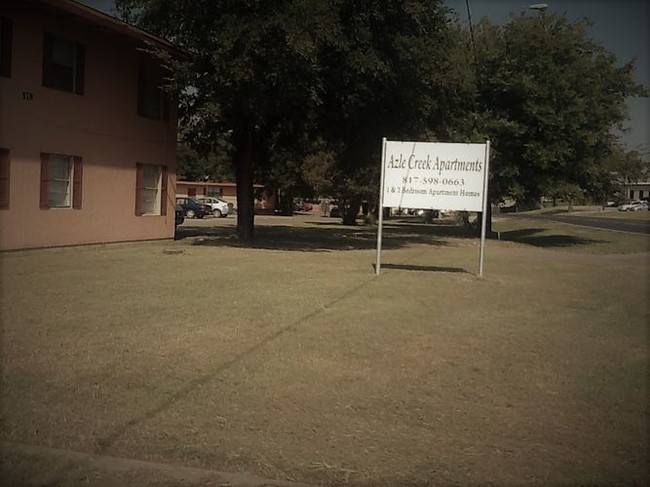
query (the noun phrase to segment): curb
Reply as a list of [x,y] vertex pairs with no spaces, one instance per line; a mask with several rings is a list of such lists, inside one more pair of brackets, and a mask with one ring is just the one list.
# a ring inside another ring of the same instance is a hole
[[[160,481],[177,483],[184,486],[204,486],[208,485],[218,487],[318,487],[314,485],[284,480],[267,479],[249,474],[219,471],[200,468],[154,462],[104,455],[100,455],[5,441],[0,441],[0,449],[3,458],[2,475],[7,481],[7,473],[11,474],[12,463],[5,460],[9,453],[58,461],[60,465],[52,468],[52,472],[33,471],[33,479],[22,479],[21,485],[58,485],[70,470],[78,469],[103,472],[117,475],[132,474],[140,474],[152,479],[156,477],[155,484],[160,485]],[[139,479],[126,483],[119,482],[123,487],[132,486],[143,486],[141,475]]]

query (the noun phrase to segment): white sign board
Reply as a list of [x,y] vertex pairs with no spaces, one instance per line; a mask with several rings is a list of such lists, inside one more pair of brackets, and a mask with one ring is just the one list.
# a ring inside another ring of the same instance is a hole
[[487,144],[441,143],[393,141],[386,141],[383,165],[383,207],[390,207],[414,209],[446,209],[464,211],[483,211],[485,181],[487,166]]
[[[488,204],[487,192],[488,188],[489,160],[490,143],[479,144],[389,141],[383,138],[380,198],[380,207],[389,207],[413,209],[447,209],[451,210],[485,212]],[[383,211],[379,211],[379,216],[375,273],[380,274],[383,219]],[[479,276],[482,277],[486,228],[486,217],[481,220],[481,240],[479,252]]]

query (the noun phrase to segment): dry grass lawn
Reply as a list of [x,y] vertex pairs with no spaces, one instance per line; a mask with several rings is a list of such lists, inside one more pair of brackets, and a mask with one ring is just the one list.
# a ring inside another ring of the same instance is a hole
[[[511,241],[488,241],[484,279],[477,279],[478,241],[445,226],[387,222],[381,277],[374,276],[374,228],[350,228],[316,217],[259,218],[259,242],[253,247],[240,246],[231,238],[234,219],[187,222],[178,233],[187,237],[177,241],[16,252],[2,255],[2,440],[12,442],[229,471],[328,485],[626,485],[648,485],[648,237],[601,231],[576,236],[568,225],[540,230],[541,245]],[[5,454],[5,472],[11,479],[11,463]]]

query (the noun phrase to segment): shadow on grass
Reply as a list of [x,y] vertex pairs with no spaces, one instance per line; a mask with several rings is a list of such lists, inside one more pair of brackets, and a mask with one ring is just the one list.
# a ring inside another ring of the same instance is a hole
[[[451,267],[427,266],[416,265],[402,264],[391,264],[383,263],[381,265],[381,269],[391,269],[413,271],[435,272],[458,273],[463,273],[470,274],[467,270],[461,268]],[[375,265],[372,267],[376,269]]]
[[[115,426],[111,433],[96,440],[95,454],[104,455],[121,437],[132,429],[168,410],[180,401],[188,397],[192,392],[213,380],[227,370],[263,349],[268,344],[306,324],[314,317],[329,309],[333,308],[346,299],[372,282],[374,278],[369,278],[351,289],[347,290],[340,295],[335,297],[323,306],[319,306],[300,317],[293,322],[285,325],[248,348],[201,374],[193,380],[186,382],[177,390],[152,407],[141,412],[137,412],[131,419]],[[58,485],[60,479],[55,479],[50,485]]]
[[[231,226],[200,227],[196,226],[182,226],[177,228],[175,240],[179,241],[186,240],[192,245],[202,246],[246,248],[306,252],[324,252],[346,250],[364,250],[375,249],[377,244],[377,227],[372,225],[344,226],[337,220],[310,220],[296,224],[257,224],[255,228],[256,238],[251,242],[242,242],[237,238],[235,228]],[[414,244],[423,244],[435,246],[445,246],[454,245],[447,239],[478,239],[477,230],[473,227],[466,228],[451,222],[437,222],[427,224],[411,219],[394,219],[383,222],[382,249],[395,249]],[[549,230],[542,228],[528,228],[501,232],[500,239],[545,248],[566,248],[597,243],[608,243],[604,240],[591,239],[569,234],[549,234]]]
[[[377,226],[365,226],[347,227],[335,222],[308,222],[306,226],[276,225],[255,225],[256,239],[252,242],[239,242],[234,227],[181,227],[177,229],[176,240],[191,239],[192,245],[205,246],[219,246],[307,252],[324,252],[342,250],[365,250],[377,248]],[[382,249],[395,249],[411,244],[424,244],[436,246],[446,246],[450,244],[445,239],[449,237],[468,238],[476,238],[462,229],[450,226],[392,223],[384,224],[382,243]]]
[[545,229],[537,228],[524,229],[501,232],[501,240],[511,241],[531,245],[538,247],[569,247],[597,243],[607,243],[603,240],[588,239],[572,235],[563,235],[559,234],[551,235],[539,235]]

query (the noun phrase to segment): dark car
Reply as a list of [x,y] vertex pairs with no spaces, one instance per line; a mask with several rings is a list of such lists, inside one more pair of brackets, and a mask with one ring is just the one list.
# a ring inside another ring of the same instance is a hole
[[188,197],[183,197],[175,199],[178,206],[179,204],[183,210],[185,218],[197,218],[202,219],[206,213],[205,206]]
[[175,226],[177,226],[183,223],[185,218],[185,212],[183,208],[178,204],[176,204],[175,211]]

